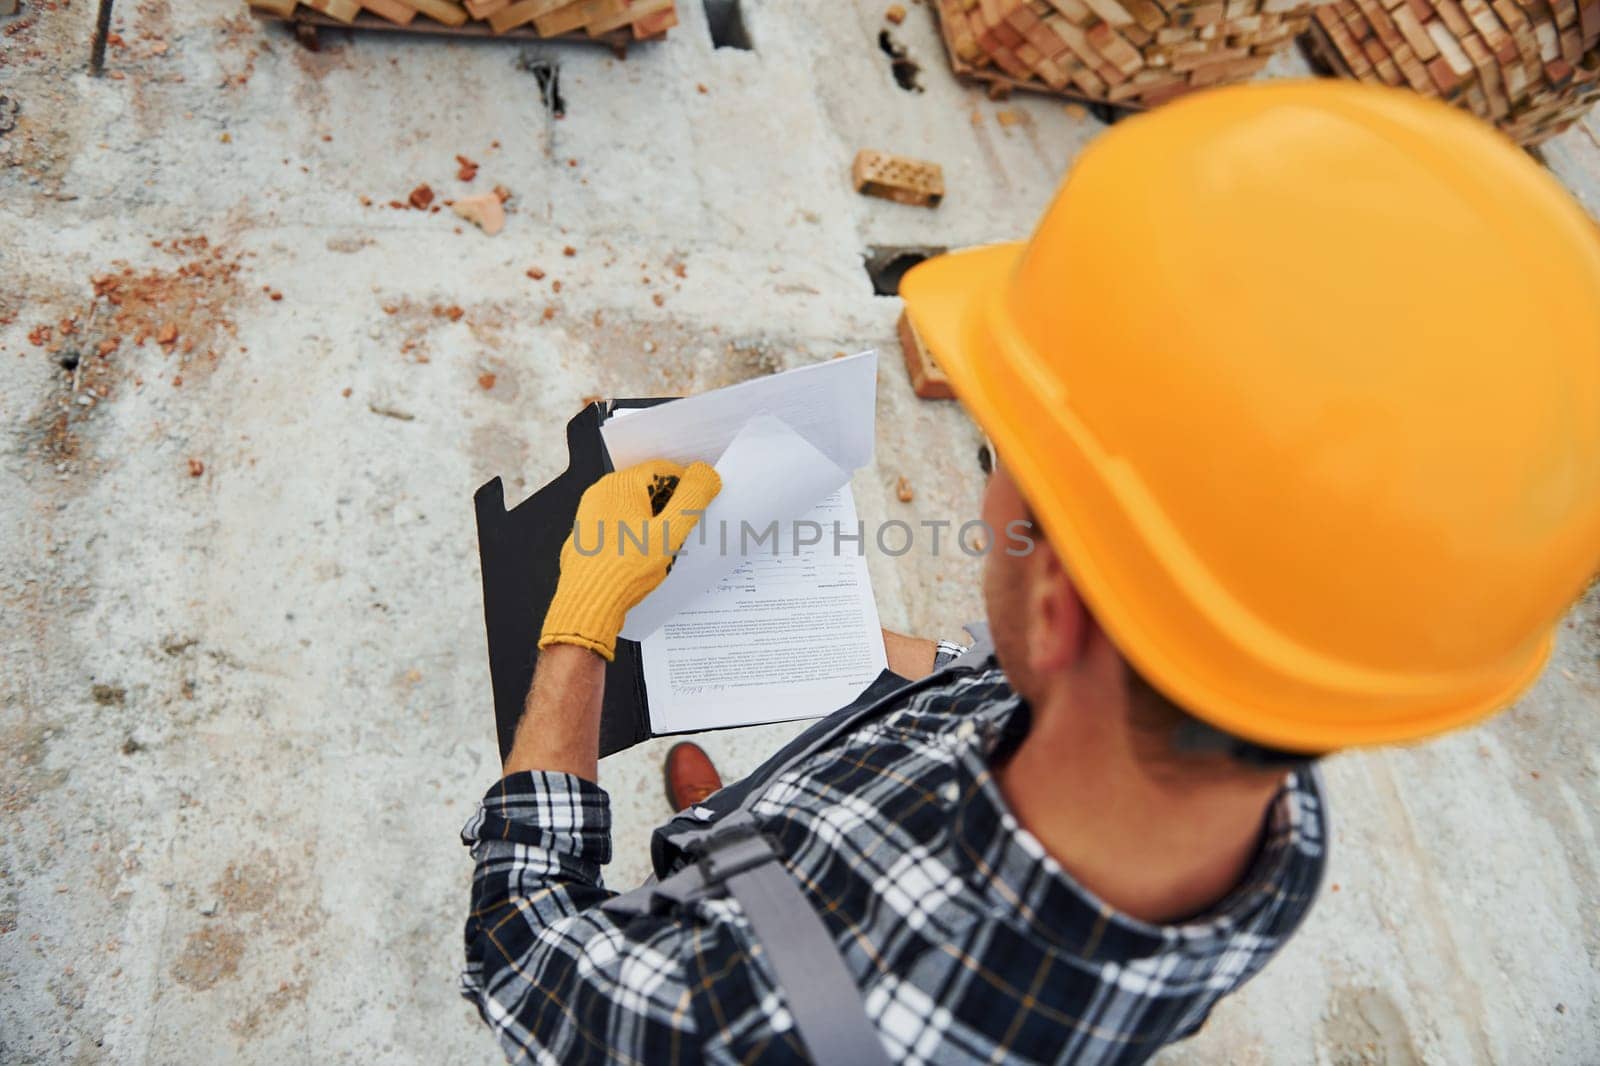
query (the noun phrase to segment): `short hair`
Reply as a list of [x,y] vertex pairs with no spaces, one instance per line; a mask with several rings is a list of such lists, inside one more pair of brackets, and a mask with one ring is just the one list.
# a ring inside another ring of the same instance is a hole
[[1235,736],[1194,715],[1173,701],[1153,685],[1124,658],[1126,671],[1130,722],[1140,732],[1162,735],[1175,756],[1222,755],[1246,768],[1291,770],[1309,764],[1321,756],[1317,753],[1294,752],[1265,745]]
[[[1140,732],[1162,735],[1173,753],[1179,757],[1220,754],[1248,769],[1277,769],[1290,770],[1310,764],[1325,753],[1291,752],[1240,738],[1208,723],[1175,703],[1139,673],[1124,654],[1123,660],[1127,676],[1130,721]],[[987,477],[997,457],[985,435],[979,454],[979,461]],[[1029,525],[1039,526],[1030,501],[1022,495],[1023,510]],[[1085,609],[1093,613],[1085,601]]]

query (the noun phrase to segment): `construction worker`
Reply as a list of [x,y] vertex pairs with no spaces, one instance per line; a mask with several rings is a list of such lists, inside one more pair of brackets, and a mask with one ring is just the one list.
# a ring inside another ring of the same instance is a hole
[[[990,553],[982,587],[991,633],[967,651],[897,637],[890,665],[911,682],[874,690],[809,730],[750,778],[721,789],[710,766],[680,748],[672,784],[700,793],[653,841],[658,883],[618,896],[600,885],[610,850],[608,796],[595,784],[603,670],[624,616],[665,574],[665,557],[565,554],[524,716],[504,772],[462,834],[477,860],[463,986],[511,1057],[553,1062],[1138,1062],[1198,1029],[1218,1000],[1259,971],[1307,916],[1328,859],[1327,805],[1314,760],[1337,749],[1413,741],[1479,721],[1513,701],[1542,670],[1557,622],[1600,564],[1600,243],[1588,218],[1547,173],[1476,119],[1417,96],[1350,84],[1271,82],[1204,93],[1114,126],[1083,153],[1029,241],[958,252],[919,265],[901,285],[909,316],[998,453],[982,509],[991,529],[1031,520],[1043,534],[1030,554]],[[680,478],[663,513],[677,541],[719,485],[710,468],[653,463],[607,475],[584,495],[579,522],[650,520],[649,485]]]

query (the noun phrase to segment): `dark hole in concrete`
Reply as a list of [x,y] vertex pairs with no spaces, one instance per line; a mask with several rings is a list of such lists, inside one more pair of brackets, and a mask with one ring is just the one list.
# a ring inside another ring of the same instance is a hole
[[986,441],[978,446],[977,456],[980,469],[985,476],[991,475],[994,468],[994,457],[990,445]]
[[929,246],[872,246],[865,257],[865,268],[872,282],[875,295],[888,296],[898,295],[900,281],[906,272],[925,259],[941,254],[947,250],[943,247]]
[[890,58],[891,71],[898,86],[906,91],[915,92],[925,91],[918,81],[921,66],[909,56],[908,48],[893,38],[888,29],[879,32],[878,44],[881,51]]
[[68,349],[59,357],[58,362],[62,369],[69,371],[75,370],[80,365],[80,356],[78,352],[74,350]]
[[520,57],[519,64],[522,69],[533,75],[539,88],[541,98],[548,113],[557,118],[565,115],[565,102],[560,90],[559,79],[559,63],[554,60],[541,58],[525,53]]
[[1093,103],[1088,105],[1088,109],[1093,117],[1107,125],[1111,125],[1126,114],[1126,110],[1107,103]]
[[733,48],[743,50],[753,50],[753,44],[744,21],[740,0],[704,0],[704,8],[713,44],[715,48]]
[[309,23],[297,21],[293,25],[293,31],[295,39],[303,48],[312,53],[319,53],[321,49],[317,27]]

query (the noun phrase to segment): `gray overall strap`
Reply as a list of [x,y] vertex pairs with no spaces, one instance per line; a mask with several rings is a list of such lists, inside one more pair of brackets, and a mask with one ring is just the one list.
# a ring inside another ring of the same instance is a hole
[[690,846],[697,861],[656,884],[647,885],[602,904],[604,910],[628,916],[660,912],[712,894],[720,886],[736,899],[762,948],[788,1004],[796,1032],[814,1062],[828,1066],[888,1066],[890,1059],[865,1009],[862,995],[825,925],[750,814],[742,811],[727,815]]
[[988,622],[970,622],[963,627],[974,640],[965,652],[948,663],[939,672],[979,668],[994,652]]
[[708,884],[723,883],[739,903],[766,954],[790,1008],[796,1030],[814,1062],[828,1066],[887,1066],[889,1059],[873,1025],[865,1012],[863,998],[827,929],[751,816],[742,812],[723,820],[713,845],[699,859]]
[[[749,810],[764,789],[752,789],[739,806],[710,824],[687,829],[671,839],[696,861],[602,904],[604,911],[626,918],[663,913],[726,889],[739,903],[765,953],[787,1001],[797,1033],[815,1062],[829,1066],[887,1066],[890,1060],[864,1007],[864,999],[827,929]],[[770,774],[768,781],[821,749],[904,694],[903,688],[844,717],[837,725],[822,732]],[[974,645],[935,674],[980,668],[993,652],[986,624],[967,625]]]

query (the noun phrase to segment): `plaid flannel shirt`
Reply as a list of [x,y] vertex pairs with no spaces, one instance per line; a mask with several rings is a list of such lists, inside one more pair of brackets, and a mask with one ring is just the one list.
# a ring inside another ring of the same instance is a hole
[[[1027,731],[1028,710],[992,665],[922,689],[765,784],[751,809],[832,934],[891,1059],[908,1063],[1050,1062],[1133,1063],[1196,1031],[1217,1001],[1258,972],[1305,917],[1326,866],[1323,802],[1314,772],[1290,774],[1270,809],[1258,854],[1242,882],[1210,911],[1180,924],[1150,924],[1121,914],[1080,886],[1012,816],[991,771]],[[562,773],[513,774],[491,789],[461,835],[476,859],[462,986],[513,1061],[638,1063],[807,1061],[772,970],[735,900],[710,898],[674,914],[619,920],[597,906],[612,895],[600,881],[611,852],[608,796],[599,786]]]

